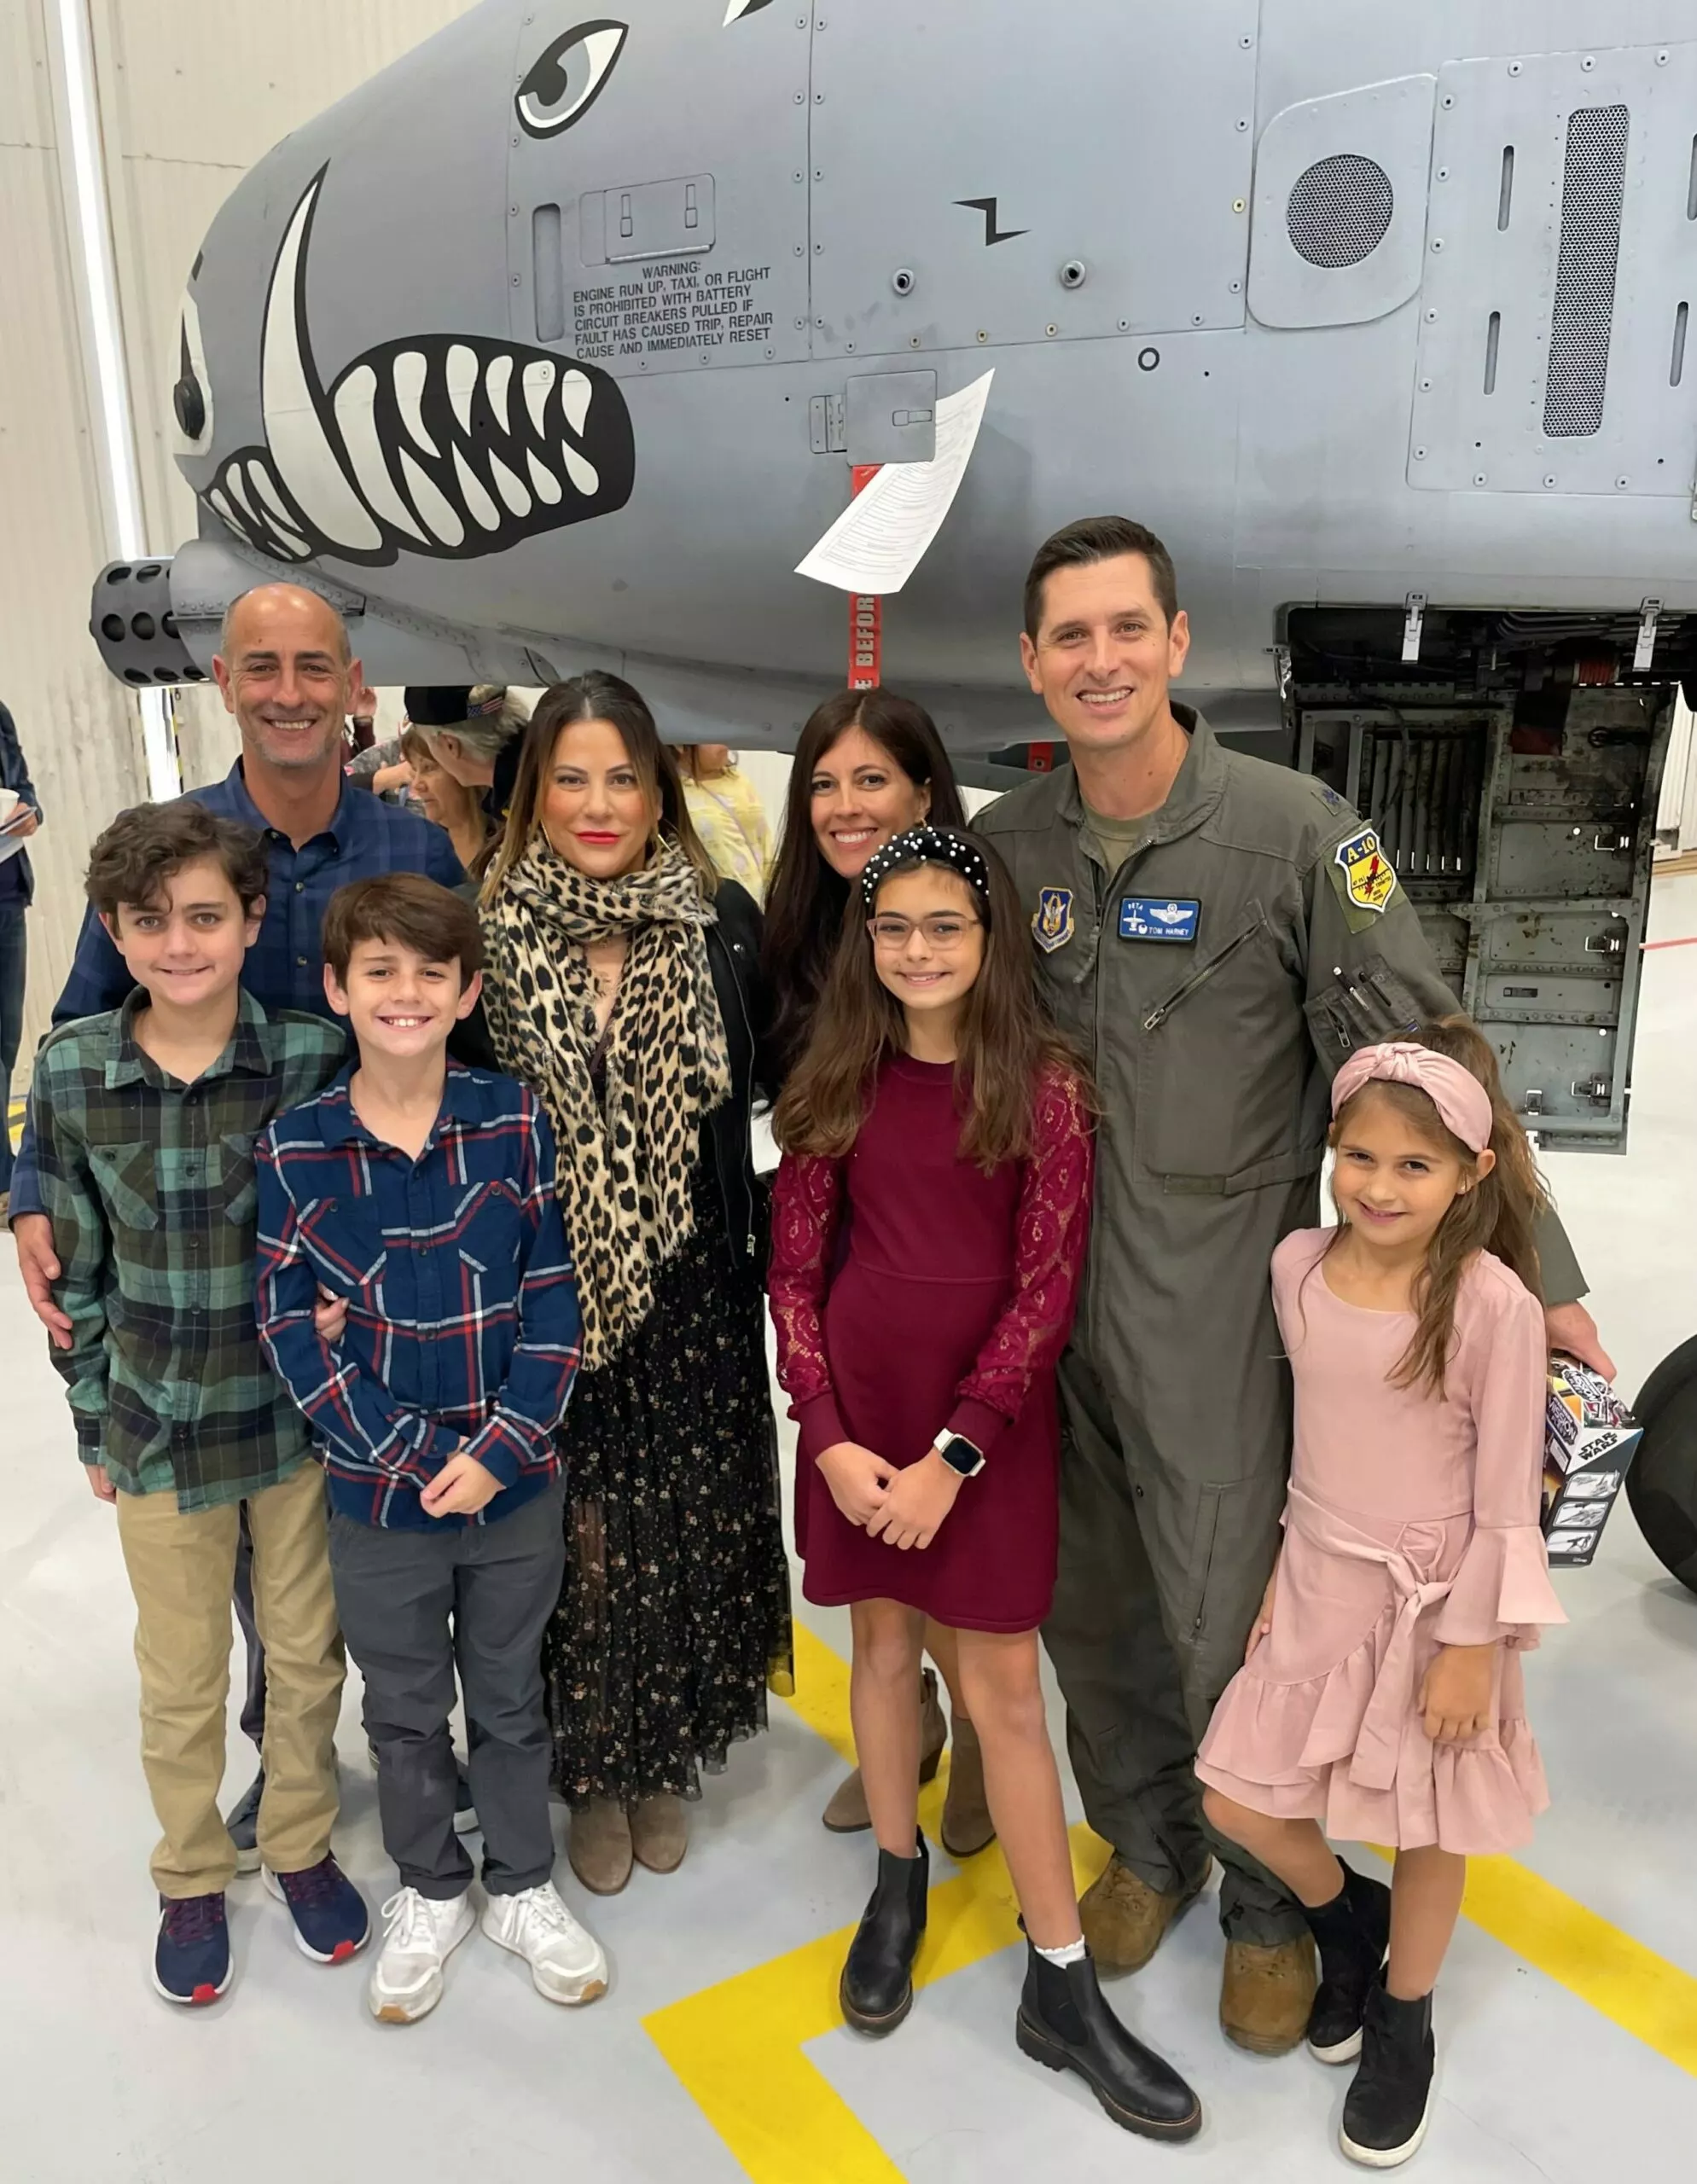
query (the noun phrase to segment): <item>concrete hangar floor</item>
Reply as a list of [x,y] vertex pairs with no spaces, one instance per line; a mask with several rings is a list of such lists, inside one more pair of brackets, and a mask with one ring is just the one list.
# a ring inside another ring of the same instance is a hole
[[[443,2007],[408,2031],[375,2027],[363,2006],[363,1966],[323,1970],[298,1954],[257,1877],[236,1882],[230,1905],[238,1982],[225,2003],[188,2017],[149,1990],[151,1821],[137,1761],[131,1608],[111,1519],[78,1477],[61,1395],[8,1254],[0,1266],[0,1379],[8,1404],[7,1490],[0,1501],[0,2064],[7,2184],[367,2184],[367,2180],[679,2179],[695,2184],[952,2184],[1165,2176],[1281,2184],[1349,2172],[1334,2142],[1345,2078],[1301,2055],[1262,2062],[1228,2048],[1215,2026],[1220,1938],[1205,1906],[1183,1920],[1147,1972],[1112,1989],[1118,2006],[1189,2075],[1208,2106],[1203,2135],[1182,2151],[1151,2146],[1111,2127],[1083,2088],[1027,2064],[1011,2041],[1020,1966],[1003,1872],[991,1850],[958,1870],[936,1850],[928,1984],[896,2038],[868,2044],[834,2018],[842,1943],[871,1885],[869,1838],[834,1838],[818,1823],[846,1741],[846,1616],[802,1610],[799,1695],[709,1788],[683,1870],[588,1906],[562,1857],[559,1883],[609,1947],[616,1974],[607,2001],[570,2014],[538,2000],[520,1963],[475,1937],[453,1960]],[[1438,1996],[1439,2101],[1415,2172],[1432,2184],[1572,2184],[1686,2175],[1697,2132],[1697,1889],[1690,1852],[1697,1788],[1697,1602],[1660,1571],[1619,1505],[1597,1565],[1559,1581],[1572,1623],[1550,1635],[1528,1678],[1555,1800],[1531,1851],[1480,1868]],[[1630,1155],[1552,1161],[1553,1181],[1595,1285],[1594,1305],[1630,1392],[1694,1327],[1697,947],[1666,947],[1648,959]],[[345,1803],[337,1850],[375,1909],[390,1888],[352,1676],[340,1734]],[[1650,926],[1655,941],[1697,940],[1697,876],[1659,884]],[[245,1787],[253,1763],[232,1713],[228,1794]],[[1081,1870],[1103,1854],[1079,1829]],[[940,1782],[925,1808],[934,1846]]]

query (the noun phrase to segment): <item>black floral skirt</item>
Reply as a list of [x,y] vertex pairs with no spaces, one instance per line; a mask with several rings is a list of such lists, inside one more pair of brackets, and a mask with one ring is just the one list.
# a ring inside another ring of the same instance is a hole
[[561,1432],[567,1490],[567,1568],[560,1602],[543,1639],[543,1662],[556,1789],[573,1806],[599,1797],[627,1802],[660,1792],[698,1798],[701,1769],[721,1770],[729,1745],[765,1727],[767,1691],[793,1689],[788,1571],[781,1525],[776,1447],[765,1356],[764,1290],[754,1273],[730,1273],[723,1205],[712,1177],[697,1182],[694,1235],[660,1277],[652,1312],[613,1361],[578,1376]]

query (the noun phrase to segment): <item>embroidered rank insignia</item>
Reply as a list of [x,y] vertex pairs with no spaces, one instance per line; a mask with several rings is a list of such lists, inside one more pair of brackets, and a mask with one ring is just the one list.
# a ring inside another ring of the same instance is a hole
[[1382,851],[1376,831],[1366,828],[1338,845],[1334,859],[1343,877],[1343,892],[1347,902],[1359,910],[1381,915],[1396,893],[1397,883],[1395,872]]
[[1053,953],[1072,939],[1074,931],[1073,892],[1070,888],[1044,887],[1039,891],[1038,905],[1031,922],[1036,944],[1045,953]]
[[1119,932],[1121,940],[1191,944],[1197,938],[1201,906],[1199,900],[1126,897],[1119,903]]

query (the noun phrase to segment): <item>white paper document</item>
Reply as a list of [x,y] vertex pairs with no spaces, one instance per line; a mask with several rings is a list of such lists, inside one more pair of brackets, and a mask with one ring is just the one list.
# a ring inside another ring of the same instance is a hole
[[880,595],[899,592],[927,550],[954,502],[979,433],[994,375],[993,369],[957,394],[942,398],[936,407],[936,456],[925,463],[888,463],[852,502],[796,570],[797,573],[852,593]]

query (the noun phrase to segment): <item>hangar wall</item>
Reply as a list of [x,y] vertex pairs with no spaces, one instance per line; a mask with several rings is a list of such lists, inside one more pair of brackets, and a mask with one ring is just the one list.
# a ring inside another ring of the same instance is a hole
[[[81,877],[90,839],[115,812],[148,793],[137,701],[107,675],[85,631],[90,583],[117,549],[103,479],[106,452],[84,364],[89,333],[78,301],[79,242],[75,202],[61,155],[66,109],[60,55],[59,0],[9,0],[0,10],[0,231],[9,276],[9,306],[0,316],[0,508],[5,511],[5,581],[0,584],[0,696],[15,715],[48,818],[31,848],[38,877],[24,1054],[31,1052],[67,972],[82,911]],[[148,548],[167,554],[195,531],[193,503],[170,458],[177,307],[189,264],[218,206],[247,167],[288,131],[458,15],[468,0],[87,0],[146,537]],[[183,781],[195,786],[228,770],[235,738],[214,694],[177,692],[175,700]]]

